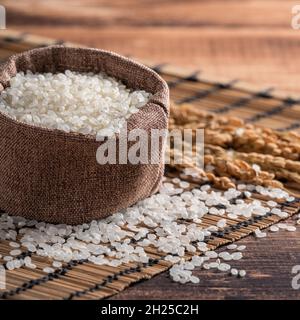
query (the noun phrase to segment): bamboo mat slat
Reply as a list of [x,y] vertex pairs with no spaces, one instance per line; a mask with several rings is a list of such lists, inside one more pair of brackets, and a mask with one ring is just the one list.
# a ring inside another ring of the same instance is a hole
[[[196,108],[224,116],[234,116],[242,118],[245,122],[282,131],[300,131],[300,97],[286,96],[274,88],[265,87],[261,89],[252,87],[237,80],[203,78],[198,70],[187,70],[174,67],[167,64],[154,64],[148,61],[142,61],[162,75],[169,84],[172,102],[178,105],[189,104]],[[22,268],[17,270],[7,271],[7,287],[5,291],[0,291],[1,297],[5,299],[102,299],[116,294],[136,282],[148,279],[170,268],[172,264],[164,260],[164,255],[155,248],[149,247],[145,249],[151,257],[149,263],[141,264],[130,263],[119,267],[98,266],[90,263],[86,260],[72,261],[56,269],[54,273],[46,274],[42,271],[44,267],[51,265],[51,261],[25,251],[17,258],[21,259],[29,255],[37,266],[35,270]],[[264,217],[257,217],[247,220],[246,218],[228,219],[228,226],[222,231],[214,232],[205,240],[211,249],[236,241],[251,234],[258,228],[263,229],[282,220],[277,216],[270,213]],[[0,61],[4,60],[12,54],[33,48],[53,44],[76,45],[7,30],[0,33]],[[290,216],[298,212],[300,204],[297,199],[292,204],[285,203],[279,204]],[[219,216],[207,215],[202,220],[201,226],[211,226],[216,225]],[[11,250],[7,241],[0,241],[0,253],[3,257]],[[299,185],[292,188],[299,190]],[[0,263],[4,265],[4,261],[0,259]],[[186,259],[191,258],[187,254]]]

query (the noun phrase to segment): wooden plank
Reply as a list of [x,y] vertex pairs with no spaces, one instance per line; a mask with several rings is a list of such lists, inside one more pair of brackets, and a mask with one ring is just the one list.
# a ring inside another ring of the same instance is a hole
[[103,48],[159,62],[166,62],[202,70],[204,75],[209,73],[214,77],[238,78],[258,84],[261,88],[268,86],[279,87],[287,92],[299,94],[299,77],[300,69],[299,52],[300,48],[299,33],[291,28],[291,9],[295,2],[291,0],[282,1],[276,0],[246,0],[242,1],[234,0],[199,1],[190,0],[182,1],[167,0],[161,1],[120,0],[114,1],[101,0],[77,1],[37,1],[27,0],[11,2],[7,0],[3,2],[7,9],[7,27],[42,35],[81,43],[90,46]]

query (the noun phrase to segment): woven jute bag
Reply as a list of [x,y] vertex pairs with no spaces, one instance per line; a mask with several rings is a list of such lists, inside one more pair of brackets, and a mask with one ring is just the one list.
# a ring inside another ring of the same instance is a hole
[[[164,163],[164,142],[160,144],[158,152],[159,163],[151,164],[98,164],[96,157],[96,152],[102,142],[96,141],[95,137],[76,133],[70,133],[38,127],[15,121],[0,112],[0,208],[7,213],[41,221],[56,223],[78,224],[106,217],[151,195],[158,190],[163,175]],[[143,89],[153,94],[148,103],[127,120],[127,131],[139,128],[147,131],[149,142],[151,138],[151,129],[166,129],[168,124],[169,94],[168,86],[162,78],[150,69],[129,59],[114,53],[97,49],[77,48],[58,46],[52,46],[33,50],[12,56],[0,66],[0,92],[9,85],[9,81],[17,72],[29,70],[41,73],[49,72],[54,73],[67,70],[97,73],[101,71],[120,80],[131,89]]]

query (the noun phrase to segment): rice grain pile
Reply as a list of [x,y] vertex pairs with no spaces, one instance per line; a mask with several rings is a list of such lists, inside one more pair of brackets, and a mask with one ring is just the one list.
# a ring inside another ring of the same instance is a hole
[[[35,269],[34,255],[53,259],[53,264],[42,270],[47,273],[53,272],[64,264],[74,260],[86,260],[97,265],[104,265],[117,267],[125,263],[147,263],[150,258],[146,248],[150,246],[157,249],[163,256],[165,260],[174,264],[170,270],[170,275],[174,281],[182,283],[197,283],[201,280],[191,272],[197,267],[208,269],[214,269],[241,277],[246,275],[245,270],[239,270],[233,265],[235,261],[242,259],[245,246],[232,244],[227,247],[227,251],[223,251],[219,253],[210,250],[205,240],[205,236],[210,236],[212,232],[219,231],[227,226],[227,217],[232,214],[237,218],[246,218],[257,216],[265,216],[270,212],[281,217],[287,217],[287,213],[281,210],[275,201],[269,201],[265,204],[259,200],[249,201],[249,197],[254,192],[276,199],[284,199],[289,202],[294,200],[288,193],[282,190],[243,184],[225,191],[217,191],[212,189],[210,185],[204,185],[199,188],[190,189],[189,183],[180,180],[176,178],[171,181],[164,181],[159,193],[105,219],[76,226],[64,225],[54,225],[18,217],[13,217],[3,213],[0,217],[0,240],[8,240],[12,249],[9,255],[2,257],[7,269],[11,270],[22,267]],[[211,214],[219,216],[219,220],[216,225],[205,227],[200,226],[203,217]],[[294,231],[295,227],[283,223],[279,223],[276,230],[283,229],[287,231]],[[26,250],[33,253],[32,257],[18,258],[18,255]],[[257,229],[255,233],[256,237],[265,237],[266,233]],[[185,257],[187,253],[193,257],[187,262]]]
[[150,94],[142,90],[130,90],[120,81],[103,73],[98,74],[73,72],[67,69],[64,73],[59,73],[55,74],[49,73],[42,74],[36,73],[34,74],[30,71],[17,73],[10,81],[10,86],[1,92],[0,105],[0,112],[4,113],[14,119],[23,122],[33,125],[53,129],[57,129],[66,132],[73,132],[104,136],[109,136],[120,131],[128,118],[148,102]]

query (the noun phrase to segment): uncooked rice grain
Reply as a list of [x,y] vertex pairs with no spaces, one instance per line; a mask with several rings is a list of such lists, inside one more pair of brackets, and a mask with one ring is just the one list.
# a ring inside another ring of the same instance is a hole
[[239,273],[240,278],[241,277],[245,277],[246,275],[246,271],[244,270],[240,270]]
[[90,134],[100,136],[109,136],[120,131],[125,124],[128,118],[148,102],[151,95],[143,90],[130,90],[120,81],[103,73],[96,74],[92,73],[80,73],[67,70],[63,73],[44,73],[20,72],[10,79],[10,86],[1,92],[0,101],[0,112],[4,113],[13,119],[33,125],[53,129],[57,129],[66,132],[75,132],[85,134]]
[[228,251],[229,250],[233,250],[237,248],[237,245],[235,244],[231,244],[227,246]]
[[275,226],[277,225],[273,225],[270,227],[270,231],[273,232],[278,232],[279,231],[279,227]]
[[239,272],[236,268],[232,268],[230,272],[232,274],[230,275],[236,276],[240,273]]
[[287,226],[286,230],[290,232],[295,232],[297,230],[295,226]]

